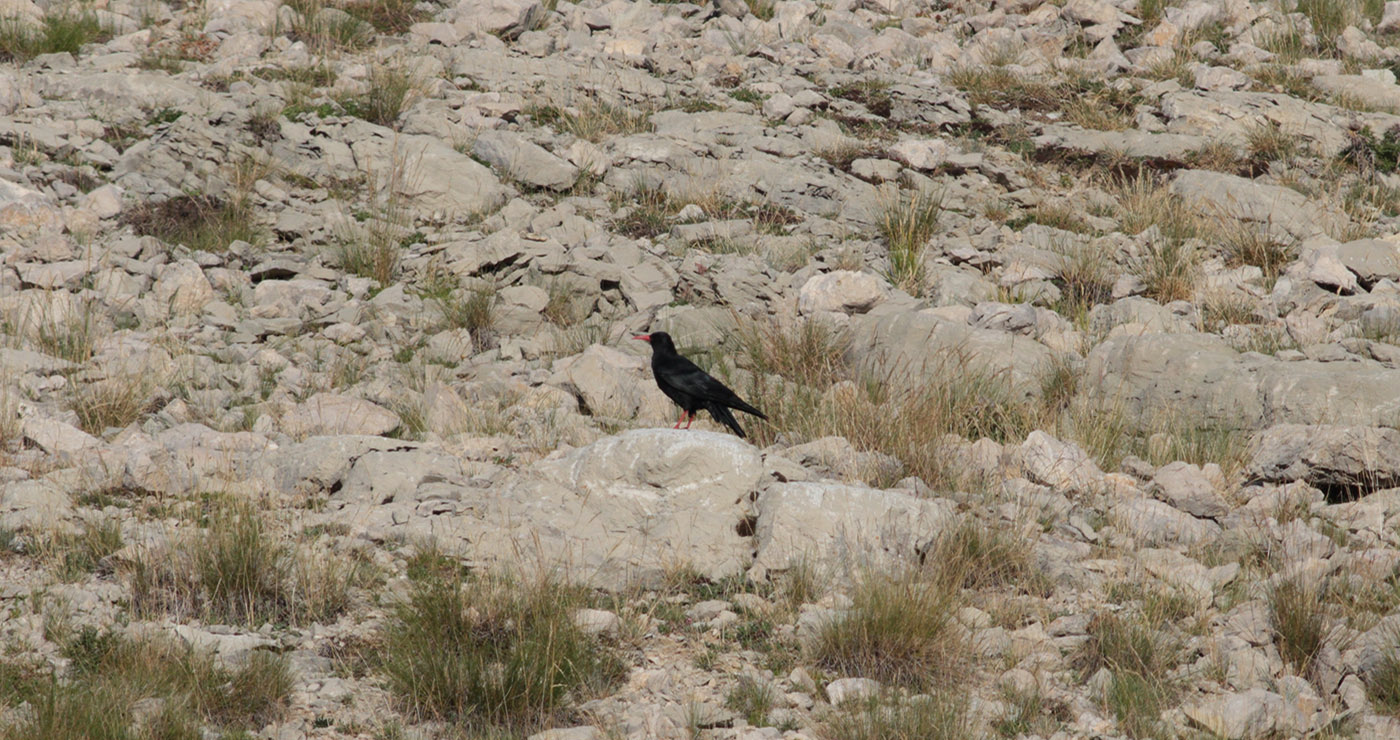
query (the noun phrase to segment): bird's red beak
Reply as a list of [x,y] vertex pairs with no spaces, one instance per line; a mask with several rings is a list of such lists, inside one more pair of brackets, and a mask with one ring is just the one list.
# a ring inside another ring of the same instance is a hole
[[651,334],[641,334],[639,335],[635,335],[632,337],[634,340],[638,340],[650,342],[651,340]]

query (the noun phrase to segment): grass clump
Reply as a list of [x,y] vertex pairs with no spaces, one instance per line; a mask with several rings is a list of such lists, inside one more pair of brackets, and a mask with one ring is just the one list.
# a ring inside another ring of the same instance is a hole
[[1265,229],[1234,219],[1221,218],[1217,228],[1226,264],[1232,266],[1249,265],[1259,267],[1263,273],[1267,285],[1271,286],[1297,254],[1297,242],[1278,239]]
[[65,11],[45,16],[37,28],[29,26],[25,21],[14,17],[0,20],[0,61],[24,62],[40,55],[54,53],[68,53],[76,56],[85,44],[102,42],[112,37],[109,29],[105,28],[91,12]]
[[155,237],[168,244],[185,246],[191,249],[217,253],[225,251],[232,242],[240,240],[256,244],[262,239],[262,232],[253,219],[252,208],[246,197],[223,199],[207,194],[177,196],[158,203],[143,202],[134,206],[122,214],[121,223],[131,227],[139,235]]
[[975,737],[965,704],[949,692],[905,701],[889,701],[873,698],[852,711],[835,713],[817,727],[817,736],[823,740],[962,740],[969,737]]
[[351,588],[364,583],[369,575],[363,563],[354,559],[313,559],[309,554],[299,553],[278,541],[252,503],[221,499],[213,504],[202,531],[170,546],[148,552],[137,558],[129,570],[134,611],[146,617],[171,616],[257,626],[267,623],[302,624],[332,618],[348,608]]
[[1145,286],[1146,294],[1165,304],[1177,300],[1188,300],[1192,298],[1199,278],[1200,254],[1195,247],[1185,242],[1174,240],[1159,240],[1148,244],[1136,262],[1137,271]]
[[1310,675],[1315,660],[1331,633],[1323,594],[1320,588],[1305,583],[1297,579],[1282,579],[1268,593],[1269,612],[1276,635],[1276,641],[1281,657],[1301,675]]
[[55,533],[37,547],[39,553],[50,562],[63,582],[73,582],[106,568],[105,559],[122,548],[124,544],[119,521],[114,518],[86,522],[80,531],[73,533]]
[[1366,676],[1366,684],[1369,698],[1377,710],[1393,717],[1400,717],[1400,646],[1392,644],[1384,650],[1380,661]]
[[1110,271],[1112,260],[1106,249],[1097,242],[1090,245],[1077,245],[1056,249],[1060,254],[1060,261],[1055,271],[1054,283],[1061,293],[1061,305],[1056,308],[1058,312],[1071,319],[1083,319],[1093,307],[1111,301],[1115,277]]
[[494,284],[481,283],[471,287],[461,287],[454,278],[429,289],[426,296],[441,314],[444,329],[467,329],[478,348],[491,348],[496,344],[497,289]]
[[958,587],[972,589],[998,588],[1015,585],[1034,588],[1034,582],[1039,580],[1032,561],[1032,545],[1025,538],[994,528],[989,528],[975,519],[967,518],[938,538],[930,551],[924,555],[924,560],[951,574],[953,583]]
[[1081,215],[1077,213],[1069,206],[1061,204],[1040,203],[1030,210],[1025,212],[1020,216],[1007,222],[1008,227],[1018,230],[1034,223],[1054,228],[1081,234],[1093,233],[1093,229]]
[[1252,128],[1246,133],[1248,158],[1260,167],[1276,161],[1287,161],[1298,152],[1298,140],[1296,136],[1286,133],[1277,123],[1266,121]]
[[583,605],[583,592],[547,577],[523,584],[501,577],[485,576],[469,580],[437,580],[420,584],[407,602],[397,610],[386,630],[382,664],[390,689],[412,716],[450,722],[470,731],[503,728],[518,731],[540,727],[561,716],[573,702],[616,684],[623,677],[624,665],[609,648],[583,633],[572,621],[573,610]]
[[[40,309],[37,319],[33,320],[32,338],[39,350],[54,357],[80,365],[92,358],[96,344],[101,336],[101,326],[98,320],[98,313],[92,301],[85,301],[81,308],[63,307],[58,304],[51,304],[45,309]],[[23,327],[9,327],[17,331]]]
[[638,110],[619,103],[612,103],[595,96],[588,96],[572,105],[545,104],[529,107],[526,111],[536,122],[593,142],[599,142],[614,136],[624,136],[649,131],[651,110]]
[[1161,737],[1160,714],[1174,698],[1178,688],[1167,676],[1183,655],[1180,641],[1154,628],[1160,621],[1156,616],[1140,612],[1133,614],[1102,614],[1090,623],[1089,639],[1080,649],[1075,660],[1082,679],[1087,679],[1102,668],[1110,670],[1113,676],[1103,698],[1106,708],[1112,712],[1124,733],[1133,738]]
[[852,595],[853,606],[844,614],[821,626],[807,647],[813,664],[835,675],[872,678],[883,683],[917,689],[925,689],[945,685],[957,675],[965,660],[963,642],[953,626],[953,617],[961,603],[957,588],[940,574],[904,574],[892,576],[869,573],[858,582]]
[[109,428],[124,428],[136,422],[151,408],[150,395],[152,382],[147,376],[110,378],[91,382],[71,382],[67,406],[77,415],[79,429],[99,437]]
[[897,193],[886,198],[879,208],[876,224],[888,247],[889,277],[893,284],[914,295],[921,295],[924,279],[923,258],[927,243],[936,229],[942,208],[942,194],[925,191],[909,194]]
[[746,675],[741,676],[737,684],[731,689],[726,698],[726,706],[738,713],[752,726],[761,727],[767,724],[766,719],[774,704],[774,688],[768,683]]
[[734,334],[739,342],[740,364],[753,372],[742,395],[770,399],[763,408],[771,420],[752,431],[757,444],[772,444],[781,438],[790,443],[830,436],[843,436],[859,450],[885,453],[900,462],[896,469],[881,468],[864,473],[868,482],[889,486],[904,475],[916,475],[934,487],[960,485],[962,472],[953,465],[947,451],[945,435],[952,434],[968,439],[1018,440],[1042,423],[1043,411],[1038,403],[1017,394],[1006,375],[975,368],[964,352],[949,352],[919,378],[890,377],[861,370],[847,363],[844,334],[810,323],[783,327],[742,327]]
[[1362,18],[1362,4],[1357,0],[1297,0],[1296,11],[1308,18],[1318,39],[1318,43],[1322,50],[1330,54],[1337,54],[1337,38],[1348,26],[1357,24]]
[[294,11],[290,19],[290,27],[283,30],[295,41],[303,41],[316,55],[325,55],[344,50],[353,50],[366,47],[372,42],[375,27],[356,15],[370,15],[376,13],[374,5],[401,6],[401,1],[355,3],[361,7],[353,12],[345,10],[323,0],[289,0],[284,4]]
[[368,90],[362,94],[340,98],[338,102],[347,114],[383,126],[394,127],[401,114],[417,99],[419,84],[413,75],[400,66],[388,65],[376,65],[371,70]]
[[971,66],[956,69],[946,77],[950,84],[967,93],[969,102],[976,106],[986,106],[1002,110],[1019,109],[1025,111],[1056,111],[1063,103],[1063,97],[1052,83],[1015,72],[1002,66]]
[[[65,677],[20,671],[9,665],[0,668],[1,684],[0,697],[8,702],[28,701],[31,710],[0,731],[2,739],[41,738],[48,740],[170,740],[200,737],[201,725],[211,725],[230,734],[254,732],[280,717],[287,706],[293,682],[285,659],[263,652],[254,653],[242,667],[234,669],[218,666],[213,655],[162,637],[144,637],[101,631],[89,626],[62,641],[62,655],[70,661]],[[161,709],[138,720],[137,703],[149,699],[160,699]]]

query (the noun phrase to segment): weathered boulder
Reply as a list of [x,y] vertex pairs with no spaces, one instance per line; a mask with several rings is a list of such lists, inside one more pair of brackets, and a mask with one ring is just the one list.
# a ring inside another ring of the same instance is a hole
[[298,405],[281,419],[281,427],[289,436],[300,437],[329,434],[374,435],[384,435],[399,426],[400,420],[396,414],[370,401],[345,395],[323,392],[315,395]]
[[1085,364],[1084,394],[1090,399],[1120,411],[1144,429],[1183,428],[1253,429],[1276,423],[1326,424],[1348,419],[1365,424],[1392,426],[1400,423],[1400,372],[1372,362],[1279,361],[1271,357],[1238,353],[1217,336],[1193,333],[1126,336],[1108,340],[1091,350]]
[[473,154],[513,180],[534,188],[562,190],[572,187],[579,174],[579,169],[518,134],[509,131],[489,130],[480,133],[473,144]]
[[714,580],[744,572],[752,561],[752,501],[764,472],[758,450],[732,435],[680,430],[633,430],[541,462],[519,474],[499,475],[490,479],[472,477],[452,455],[413,449],[373,451],[356,458],[339,490],[331,497],[325,517],[372,538],[432,538],[471,562],[519,569],[550,568],[575,581],[613,589],[637,582],[658,584],[669,570],[686,567]]
[[828,312],[865,313],[887,297],[889,290],[889,284],[872,274],[845,270],[839,270],[813,276],[801,287],[798,298],[798,311],[803,314],[814,314]]
[[1193,516],[1207,518],[1216,518],[1229,512],[1229,506],[1216,489],[1215,485],[1199,466],[1179,461],[1167,464],[1156,471],[1148,490],[1155,497]]
[[955,519],[955,506],[948,500],[919,498],[902,492],[825,482],[800,482],[772,485],[758,498],[756,569],[764,572],[785,570],[804,563],[828,572],[847,569],[880,568],[914,561]]
[[944,318],[932,310],[883,312],[878,308],[870,313],[852,318],[850,353],[860,367],[882,377],[913,382],[946,382],[957,374],[966,373],[1004,380],[1014,393],[1029,397],[1040,394],[1040,379],[1051,365],[1054,355],[1050,349],[1032,339],[1005,332],[976,328]]
[[1255,480],[1274,483],[1302,481],[1325,491],[1361,493],[1400,486],[1400,430],[1378,427],[1280,424],[1264,430],[1255,438],[1253,455],[1248,467],[1248,475]]

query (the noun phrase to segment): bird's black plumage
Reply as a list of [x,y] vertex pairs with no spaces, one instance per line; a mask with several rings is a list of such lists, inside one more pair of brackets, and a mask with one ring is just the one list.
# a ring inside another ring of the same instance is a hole
[[678,353],[670,336],[665,332],[655,332],[648,335],[638,335],[633,338],[649,342],[653,347],[652,368],[654,377],[661,390],[683,410],[682,420],[688,416],[687,427],[699,410],[707,410],[716,421],[730,427],[741,439],[746,435],[729,409],[737,409],[766,420],[766,415],[740,398],[732,390]]

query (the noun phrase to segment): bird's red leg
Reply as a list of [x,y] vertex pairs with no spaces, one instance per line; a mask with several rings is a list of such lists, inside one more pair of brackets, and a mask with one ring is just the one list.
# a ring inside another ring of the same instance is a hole
[[685,429],[689,430],[691,425],[696,415],[692,412],[687,412],[687,421]]
[[682,420],[684,420],[686,412],[683,409],[682,412],[676,423],[673,425],[673,429],[678,429]]

